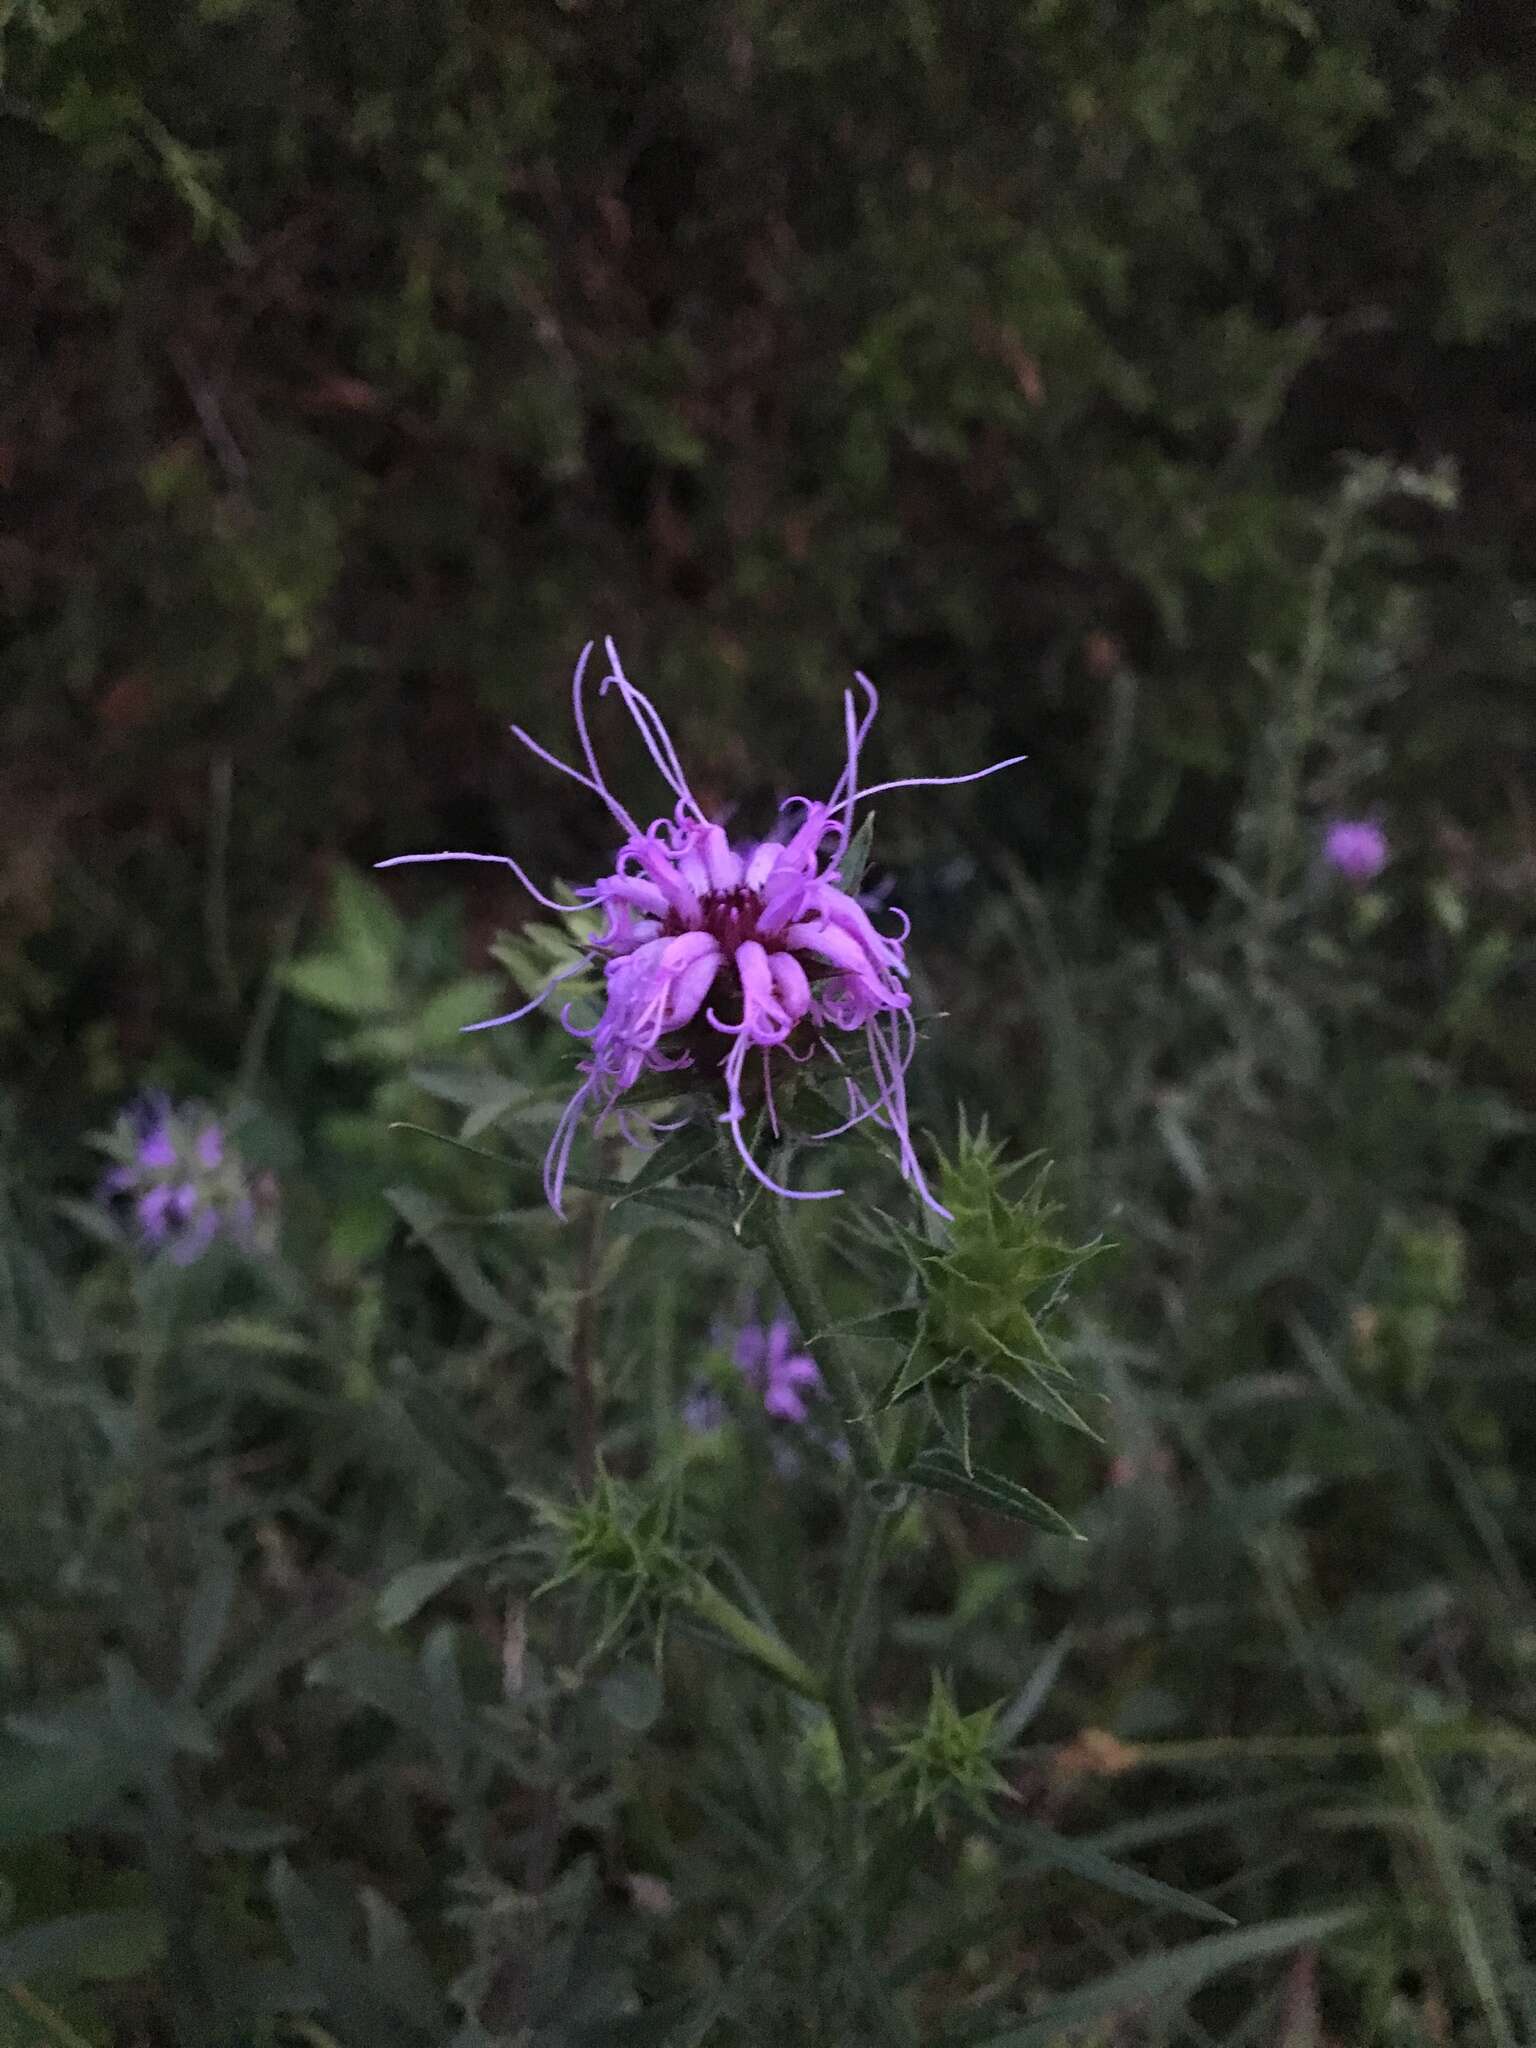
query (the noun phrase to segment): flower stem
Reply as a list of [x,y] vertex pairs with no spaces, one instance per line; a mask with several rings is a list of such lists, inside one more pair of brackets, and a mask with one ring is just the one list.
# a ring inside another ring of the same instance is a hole
[[849,1540],[828,1639],[826,1695],[842,1759],[846,1787],[851,1805],[860,1806],[864,1795],[867,1775],[857,1690],[861,1622],[879,1564],[886,1519],[861,1492],[854,1502]]
[[583,1234],[570,1351],[573,1392],[573,1429],[577,1483],[582,1496],[590,1495],[596,1483],[599,1436],[599,1414],[595,1352],[598,1311],[598,1278],[608,1204],[605,1196],[595,1195],[589,1198],[582,1224]]
[[814,1358],[835,1405],[846,1426],[853,1469],[862,1487],[880,1481],[887,1469],[879,1434],[870,1415],[856,1368],[839,1335],[830,1326],[832,1320],[810,1260],[796,1230],[791,1204],[781,1200],[766,1204],[766,1252],[776,1280],[799,1327],[800,1336]]
[[867,1860],[867,1754],[858,1691],[862,1623],[879,1570],[888,1515],[878,1506],[869,1489],[887,1476],[889,1462],[878,1430],[871,1416],[855,1363],[837,1333],[788,1202],[776,1202],[767,1208],[766,1250],[774,1275],[847,1429],[851,1461],[849,1525],[837,1600],[829,1630],[824,1694],[840,1756],[843,1774],[842,1853],[848,1884],[848,1933],[855,1954],[866,1959],[865,1897]]

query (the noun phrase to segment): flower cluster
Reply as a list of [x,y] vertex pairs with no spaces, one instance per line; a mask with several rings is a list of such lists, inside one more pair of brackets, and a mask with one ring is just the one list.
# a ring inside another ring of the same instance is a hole
[[254,1184],[216,1117],[197,1105],[174,1106],[159,1092],[143,1096],[123,1113],[105,1145],[115,1163],[103,1180],[102,1195],[114,1206],[127,1204],[141,1243],[167,1251],[175,1263],[191,1264],[221,1235],[253,1251],[264,1244],[263,1210],[270,1207],[270,1188]]
[[[675,803],[670,815],[643,826],[607,787],[590,738],[583,693],[591,643],[578,662],[573,687],[574,719],[583,766],[571,766],[514,726],[523,745],[603,802],[623,836],[610,873],[563,904],[540,891],[516,862],[502,855],[459,852],[409,854],[380,864],[478,860],[506,865],[542,906],[564,916],[601,917],[580,959],[521,1007],[470,1029],[510,1023],[536,1009],[556,983],[593,968],[604,977],[604,1008],[594,1024],[574,1023],[570,1002],[560,1012],[567,1030],[585,1042],[580,1083],[560,1119],[545,1159],[545,1193],[559,1214],[574,1140],[584,1120],[613,1118],[624,1135],[638,1141],[629,1094],[644,1077],[685,1072],[724,1094],[722,1118],[746,1169],[774,1193],[821,1200],[842,1190],[795,1191],[770,1178],[749,1143],[749,1106],[776,1135],[775,1062],[824,1058],[835,1066],[846,1115],[830,1129],[796,1134],[818,1142],[870,1121],[892,1134],[902,1174],[933,1208],[909,1128],[904,1078],[916,1044],[904,949],[909,921],[896,910],[896,932],[881,932],[844,878],[857,804],[888,789],[972,781],[1012,764],[1018,756],[972,775],[914,778],[860,787],[860,755],[879,704],[866,677],[844,695],[845,767],[825,803],[795,796],[781,808],[798,813],[777,836],[737,845],[699,806],[657,708],[624,674],[611,639],[601,694],[616,689]],[[865,1056],[857,1073],[847,1058],[850,1043]]]

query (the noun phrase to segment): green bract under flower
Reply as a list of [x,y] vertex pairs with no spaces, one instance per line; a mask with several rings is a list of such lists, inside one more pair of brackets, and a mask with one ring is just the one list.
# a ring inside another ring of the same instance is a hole
[[886,1407],[926,1390],[948,1435],[969,1463],[967,1397],[978,1385],[994,1384],[1031,1407],[1079,1429],[1089,1428],[1071,1399],[1075,1379],[1045,1331],[1076,1270],[1105,1247],[1101,1241],[1075,1246],[1054,1233],[1060,1206],[1046,1197],[1047,1167],[1039,1166],[1022,1197],[1008,1199],[1004,1186],[1030,1162],[1002,1165],[1000,1148],[985,1136],[962,1131],[955,1158],[943,1164],[940,1189],[951,1218],[939,1243],[909,1232],[903,1240],[919,1277],[922,1304],[914,1343],[885,1396]]

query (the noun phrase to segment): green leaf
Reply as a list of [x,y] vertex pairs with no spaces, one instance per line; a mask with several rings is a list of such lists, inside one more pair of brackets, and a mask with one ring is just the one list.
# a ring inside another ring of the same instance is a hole
[[159,1915],[149,1910],[125,1909],[66,1916],[24,1927],[0,1940],[0,1981],[29,1982],[38,1978],[56,1986],[135,1976],[151,1968],[165,1951],[165,1932]]
[[465,1304],[498,1328],[521,1328],[522,1322],[502,1293],[489,1281],[472,1253],[459,1241],[448,1226],[446,1209],[434,1198],[415,1188],[396,1186],[385,1190],[386,1199],[430,1252]]
[[113,1652],[105,1658],[108,1705],[112,1721],[129,1754],[150,1766],[167,1763],[177,1754],[189,1754],[212,1760],[220,1755],[219,1747],[204,1719],[183,1700],[162,1700],[146,1683],[124,1656]]
[[876,1400],[873,1413],[882,1413],[908,1399],[920,1388],[955,1362],[952,1358],[926,1345],[919,1336]]
[[187,1701],[194,1700],[224,1640],[238,1586],[238,1572],[229,1552],[221,1550],[212,1557],[199,1578],[182,1619],[180,1696]]
[[513,1153],[495,1152],[409,1120],[397,1119],[388,1123],[389,1132],[407,1132],[430,1139],[434,1142],[505,1168],[527,1170],[530,1163],[526,1158]]
[[104,1748],[94,1745],[75,1746],[65,1750],[34,1750],[31,1745],[7,1744],[0,1751],[0,1844],[35,1839],[64,1833],[93,1819],[120,1792],[122,1780]]
[[[421,2036],[416,2020],[415,1972],[407,1971],[402,1985],[399,1968],[379,1968],[359,1958],[352,1945],[347,1914],[310,1886],[281,1855],[274,1862],[270,1876],[270,1891],[279,1921],[301,1975],[320,1996],[338,2024],[360,2041],[399,2041],[406,2027],[412,2040]],[[402,1988],[407,1993],[407,2006],[401,2003]]]
[[1012,1744],[1039,1712],[1053,1688],[1063,1663],[1074,1641],[1072,1630],[1068,1627],[1049,1645],[1025,1685],[999,1715],[996,1730],[999,1745]]
[[464,977],[431,996],[409,1020],[411,1041],[414,1046],[425,1049],[445,1040],[452,1041],[465,1025],[481,1021],[494,1008],[500,991],[497,983],[487,976]]
[[967,1478],[975,1475],[971,1436],[970,1387],[943,1381],[930,1381],[929,1397],[936,1420],[944,1436],[946,1447],[956,1453]]
[[659,1677],[652,1664],[636,1664],[620,1666],[605,1677],[599,1689],[600,1704],[611,1719],[628,1732],[638,1734],[646,1732],[658,1720],[663,1704],[663,1688]]
[[1070,1522],[1055,1509],[1009,1478],[977,1465],[968,1473],[959,1455],[945,1446],[925,1450],[896,1476],[911,1485],[946,1494],[999,1515],[1028,1523],[1053,1534],[1084,1540]]
[[718,1137],[712,1124],[692,1124],[666,1137],[646,1159],[634,1176],[626,1183],[624,1193],[615,1197],[615,1205],[647,1194],[718,1155]]
[[1102,1442],[1102,1436],[1049,1382],[1035,1375],[1013,1379],[992,1371],[980,1376],[983,1383],[995,1385],[1020,1404],[1091,1437],[1095,1442]]
[[386,1718],[396,1728],[421,1740],[430,1749],[436,1747],[437,1732],[434,1702],[417,1661],[399,1647],[384,1648],[354,1640],[316,1659],[307,1674],[309,1684],[334,1688]]
[[397,2011],[428,2033],[439,2034],[444,2024],[443,2002],[424,1957],[403,1915],[389,1902],[370,1887],[362,1892],[370,1962],[378,1985]]
[[289,1668],[312,1659],[336,1642],[352,1635],[365,1621],[373,1599],[361,1593],[338,1604],[333,1611],[318,1616],[301,1610],[291,1610],[272,1623],[244,1664],[223,1680],[216,1693],[203,1704],[206,1715],[215,1724],[259,1698]]
[[253,1317],[231,1316],[206,1325],[195,1333],[199,1344],[211,1346],[223,1345],[238,1350],[277,1356],[303,1357],[312,1355],[315,1349],[313,1341],[295,1331]]
[[386,962],[364,971],[350,958],[337,954],[319,954],[290,963],[280,970],[280,979],[290,992],[319,1007],[347,1017],[372,1018],[387,1014],[396,1006],[397,993]]
[[762,1927],[733,1970],[705,2000],[688,2025],[675,2035],[677,2048],[704,2048],[720,2018],[736,2009],[793,1923],[814,1903],[834,1875],[834,1867],[825,1863],[818,1865],[808,1879]]
[[693,2006],[693,2001],[685,1996],[665,2000],[639,2013],[621,2017],[605,2016],[598,2021],[580,2024],[572,2029],[568,2036],[573,2048],[675,2048],[679,2040],[687,2038],[681,2031]]
[[1067,2048],[1062,2032],[1094,2026],[1121,2013],[1173,1998],[1186,1999],[1220,1972],[1261,1961],[1325,1939],[1359,1919],[1358,1909],[1344,1909],[1274,1921],[1209,1937],[1154,1954],[1109,1973],[1052,2002],[1024,2024],[982,2036],[968,2035],[977,2048]]
[[838,863],[840,888],[847,894],[856,896],[861,886],[873,840],[875,813],[869,810]]
[[398,956],[405,942],[406,926],[383,889],[371,879],[344,865],[337,865],[332,874],[332,913],[337,937],[343,951],[360,964],[389,961]]
[[409,1621],[431,1600],[477,1561],[476,1554],[465,1554],[451,1559],[419,1562],[398,1572],[381,1591],[375,1603],[374,1614],[379,1627],[387,1630],[400,1627]]
[[460,1670],[457,1634],[452,1624],[444,1622],[434,1627],[422,1645],[417,1665],[430,1710],[430,1740],[449,1785],[461,1789],[469,1766],[471,1717]]
[[479,1116],[501,1114],[514,1107],[545,1107],[564,1103],[571,1091],[569,1082],[540,1091],[495,1070],[468,1066],[414,1065],[408,1073],[412,1083],[435,1098]]
[[1089,1843],[1065,1837],[1037,1823],[1026,1821],[997,1821],[994,1829],[1000,1841],[1029,1851],[1029,1869],[1061,1869],[1125,1897],[1224,1926],[1236,1926],[1233,1916],[1201,1899],[1114,1860]]

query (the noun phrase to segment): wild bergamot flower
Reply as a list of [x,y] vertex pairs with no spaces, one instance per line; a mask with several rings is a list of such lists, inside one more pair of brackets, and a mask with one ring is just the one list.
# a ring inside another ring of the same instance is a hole
[[[857,805],[890,789],[971,782],[1022,760],[1016,756],[969,775],[907,778],[861,787],[860,754],[878,709],[878,694],[865,677],[844,694],[845,767],[826,802],[792,796],[781,809],[800,814],[781,836],[734,844],[694,796],[666,726],[651,700],[626,678],[612,639],[604,641],[609,667],[598,694],[616,689],[675,803],[671,814],[643,826],[608,787],[594,751],[583,698],[591,642],[575,667],[572,707],[583,766],[571,766],[514,726],[525,747],[603,802],[623,836],[609,873],[562,904],[538,888],[518,863],[504,855],[454,851],[401,855],[378,865],[475,860],[505,865],[540,904],[561,916],[600,914],[605,922],[583,942],[584,955],[520,1008],[469,1029],[511,1023],[537,1009],[554,986],[592,967],[601,970],[606,994],[596,1024],[575,1024],[568,1002],[560,1014],[567,1030],[585,1042],[580,1083],[558,1122],[545,1161],[545,1193],[558,1214],[575,1137],[584,1120],[613,1118],[625,1136],[636,1136],[624,1100],[646,1075],[686,1072],[724,1096],[722,1116],[746,1171],[774,1193],[800,1199],[828,1199],[842,1190],[794,1190],[774,1180],[754,1156],[747,1135],[748,1101],[760,1098],[771,1130],[779,1128],[773,1085],[779,1061],[828,1060],[847,1115],[831,1129],[802,1134],[819,1142],[871,1120],[892,1134],[902,1174],[931,1208],[941,1208],[925,1184],[909,1128],[904,1078],[916,1044],[904,947],[910,923],[898,909],[895,932],[880,931],[845,879]],[[865,1068],[850,1070],[848,1041],[865,1054]]]

